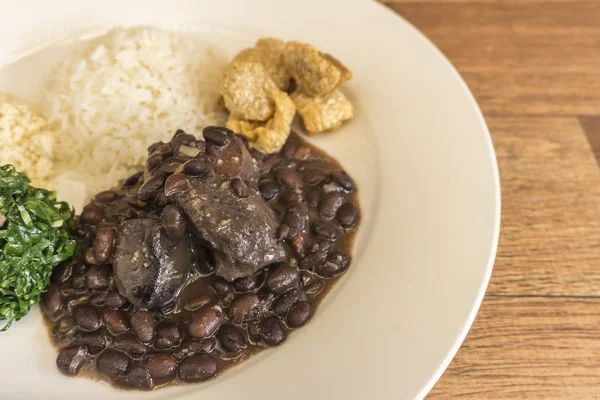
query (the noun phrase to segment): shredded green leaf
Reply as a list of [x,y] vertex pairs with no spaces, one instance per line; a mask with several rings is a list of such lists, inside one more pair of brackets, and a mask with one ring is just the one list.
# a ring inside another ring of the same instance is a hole
[[47,290],[54,267],[73,256],[76,244],[71,235],[74,221],[74,211],[66,202],[56,202],[56,193],[30,186],[30,181],[25,174],[17,172],[12,165],[0,166],[0,273],[0,320],[8,321],[2,330],[7,330],[15,320],[18,320],[27,314],[34,304],[39,303],[41,294]]

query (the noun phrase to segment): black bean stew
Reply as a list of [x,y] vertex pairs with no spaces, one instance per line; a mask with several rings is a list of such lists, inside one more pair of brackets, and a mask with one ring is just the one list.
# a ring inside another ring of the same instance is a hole
[[65,374],[97,377],[119,387],[149,390],[176,382],[199,382],[207,380],[264,348],[282,345],[290,332],[303,326],[310,320],[319,302],[340,275],[349,268],[351,247],[359,216],[355,184],[334,159],[293,133],[279,153],[266,155],[248,149],[244,139],[223,128],[209,127],[203,131],[205,141],[198,140],[182,131],[177,132],[170,143],[156,143],[150,147],[146,169],[124,181],[121,189],[102,192],[83,210],[77,225],[80,256],[55,268],[51,285],[42,302],[51,337],[58,349],[57,366]]

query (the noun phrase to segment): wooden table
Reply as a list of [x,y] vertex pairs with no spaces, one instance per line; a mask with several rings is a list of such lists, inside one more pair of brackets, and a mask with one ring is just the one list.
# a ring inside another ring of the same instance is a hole
[[600,170],[598,166],[600,159],[600,1],[548,0],[383,0],[386,4],[416,26],[442,50],[463,76],[482,109],[491,132],[499,163],[502,191],[502,225],[497,259],[484,302],[466,340],[448,369],[429,395],[432,400],[461,397],[473,399],[536,398],[543,399],[600,398]]

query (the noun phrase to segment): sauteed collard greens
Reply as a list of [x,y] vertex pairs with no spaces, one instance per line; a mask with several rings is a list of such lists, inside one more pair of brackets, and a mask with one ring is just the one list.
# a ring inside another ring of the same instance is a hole
[[75,249],[75,243],[70,234],[73,223],[74,212],[66,202],[56,202],[56,193],[30,186],[30,181],[25,174],[17,172],[12,165],[0,166],[0,320],[7,320],[6,324],[2,330],[8,329],[12,323],[26,315],[33,305],[39,302],[41,293],[45,292],[54,267],[59,263],[71,257]]

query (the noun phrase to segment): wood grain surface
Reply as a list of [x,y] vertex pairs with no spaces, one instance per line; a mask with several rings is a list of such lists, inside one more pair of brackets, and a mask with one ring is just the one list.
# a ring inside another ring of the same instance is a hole
[[497,259],[485,299],[469,335],[448,369],[428,396],[432,399],[461,398],[474,399],[600,399],[600,1],[551,0],[383,0],[385,4],[416,26],[438,46],[457,68],[471,89],[484,113],[492,135],[499,163],[502,191],[502,227]]

